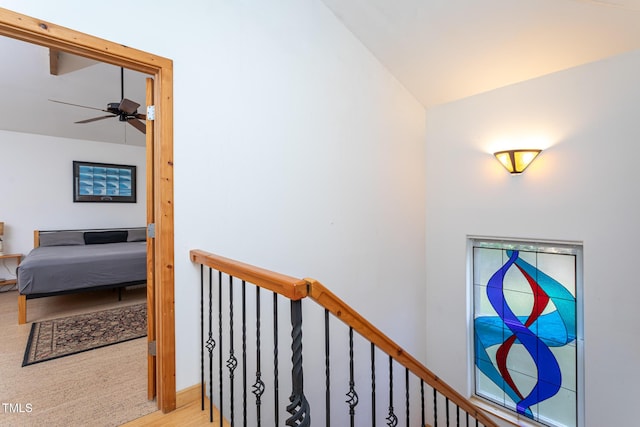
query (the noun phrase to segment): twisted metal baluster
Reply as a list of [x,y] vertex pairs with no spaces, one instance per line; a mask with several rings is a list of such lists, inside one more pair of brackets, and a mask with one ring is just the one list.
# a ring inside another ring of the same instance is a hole
[[326,419],[325,423],[326,427],[330,427],[330,410],[331,402],[330,387],[330,344],[329,321],[329,310],[325,308],[324,314],[325,336],[325,419]]
[[213,351],[216,345],[215,339],[213,341],[212,334],[213,319],[212,314],[212,301],[213,297],[212,290],[212,283],[213,279],[212,273],[212,269],[209,269],[209,302],[208,307],[209,311],[208,316],[208,338],[206,342],[206,346],[208,350],[209,356],[209,421],[213,423]]
[[273,320],[274,326],[273,330],[274,346],[274,409],[275,421],[274,425],[277,426],[279,423],[279,384],[278,377],[279,375],[278,358],[278,298],[277,300],[278,294],[275,292],[273,292]]
[[354,363],[353,340],[353,329],[351,326],[349,329],[349,353],[350,371],[349,392],[345,395],[350,398],[346,402],[349,406],[350,423],[352,427],[355,425],[355,408],[358,403],[358,396],[355,390],[354,371]]
[[371,363],[371,372],[372,394],[372,426],[376,426],[376,386],[375,363],[375,346],[372,342],[370,345]]
[[260,287],[256,287],[256,318],[257,316],[256,325],[256,361],[257,365],[256,369],[256,380],[253,386],[253,391],[252,391],[256,398],[257,420],[257,426],[261,427],[261,397],[264,392],[265,387],[264,383],[261,379],[261,366],[260,343]]
[[235,370],[238,363],[234,353],[234,316],[233,293],[233,276],[229,276],[229,319],[230,341],[229,357],[226,365],[229,370],[230,388],[230,425],[233,426],[235,417],[234,398],[234,386]]
[[220,427],[223,427],[223,422],[224,416],[223,411],[224,407],[223,390],[223,340],[222,309],[222,273],[223,272],[219,271],[218,278],[218,309],[219,343],[218,347],[219,351],[219,361],[218,365],[219,377],[219,392],[220,400],[219,411]]
[[391,356],[389,356],[389,411],[388,415],[386,419],[389,427],[397,427],[397,417],[394,413],[393,400],[393,368],[392,364],[393,360]]
[[287,426],[309,427],[311,425],[310,408],[307,400],[304,394],[303,379],[302,346],[302,302],[299,300],[295,301],[291,300],[292,348],[292,393],[289,399],[291,403],[287,406],[287,410],[291,415],[286,422]]

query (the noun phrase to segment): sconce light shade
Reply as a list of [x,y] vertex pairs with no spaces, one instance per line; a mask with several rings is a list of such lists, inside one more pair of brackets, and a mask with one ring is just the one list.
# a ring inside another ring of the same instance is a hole
[[0,222],[0,237],[4,235],[4,222]]
[[512,174],[520,174],[529,166],[542,150],[536,149],[519,149],[515,150],[509,150],[496,152],[494,155],[503,166]]

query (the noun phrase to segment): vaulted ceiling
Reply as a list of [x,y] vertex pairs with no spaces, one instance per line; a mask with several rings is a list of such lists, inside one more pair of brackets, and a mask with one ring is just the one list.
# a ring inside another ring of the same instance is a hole
[[395,76],[426,107],[444,103],[640,48],[640,0],[322,0],[344,24]]
[[[426,108],[640,48],[640,0],[321,0],[335,15]],[[0,67],[0,129],[64,137],[144,146],[144,134],[114,117],[80,125],[73,122],[103,115],[108,103],[119,102],[121,98],[120,68],[61,53],[57,55],[56,75],[52,74],[49,49],[0,36],[0,50],[4,58]],[[144,106],[144,75],[125,69],[124,85],[125,97]],[[55,103],[51,99],[94,108],[98,110]]]

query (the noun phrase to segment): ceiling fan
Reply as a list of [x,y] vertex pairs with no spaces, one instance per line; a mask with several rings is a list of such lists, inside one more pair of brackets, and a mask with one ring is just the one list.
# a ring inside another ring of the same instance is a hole
[[121,102],[108,103],[106,109],[95,108],[51,99],[49,101],[67,105],[69,105],[101,111],[108,113],[110,115],[106,115],[78,121],[73,123],[80,124],[88,123],[109,118],[117,117],[120,122],[126,122],[134,127],[142,133],[146,134],[146,124],[141,121],[146,119],[146,115],[138,113],[137,110],[141,105],[124,97],[124,70],[121,66]]

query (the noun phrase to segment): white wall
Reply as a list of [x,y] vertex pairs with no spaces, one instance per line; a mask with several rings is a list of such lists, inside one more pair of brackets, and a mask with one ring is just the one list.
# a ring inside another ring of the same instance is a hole
[[251,1],[226,2],[192,1],[189,8],[180,3],[143,1],[127,4],[126,11],[110,4],[99,6],[78,0],[60,2],[0,0],[0,6],[173,59],[174,63],[175,101],[175,237],[177,384],[179,390],[198,382],[198,269],[189,262],[188,251],[196,247],[295,276],[313,276],[346,300],[418,358],[425,352],[424,315],[425,246],[424,109],[337,20],[319,0]]
[[[640,121],[638,117],[640,50],[431,109],[427,113],[427,213],[426,217],[427,267],[427,318],[428,366],[461,391],[468,386],[467,358],[466,237],[472,235],[582,241],[584,245],[584,322],[586,426],[623,425],[636,418],[635,403],[640,379],[637,302],[640,298],[636,267],[637,244],[640,239],[640,196],[636,167],[640,152]],[[536,138],[546,149],[522,176],[510,176],[490,154],[511,144],[533,145]]]
[[[216,7],[208,25],[215,30],[208,41],[207,51],[215,63],[208,69],[190,67],[188,73],[206,92],[209,127],[199,129],[196,138],[186,136],[192,132],[183,125],[176,132],[176,290],[176,307],[182,321],[193,326],[198,320],[197,311],[190,310],[197,298],[189,286],[197,285],[197,270],[183,262],[190,248],[200,248],[298,277],[313,277],[321,281],[419,357],[424,352],[424,335],[420,330],[424,290],[424,109],[399,85],[319,1],[255,2],[245,6]],[[178,353],[180,386],[195,375],[197,367],[192,354]],[[192,327],[182,329],[177,339],[178,348],[195,348],[197,330]],[[185,69],[187,58],[176,58],[176,76]]]
[[[5,222],[4,253],[18,253],[27,254],[33,247],[33,230],[40,229],[102,228],[142,226],[146,225],[145,148],[140,147],[84,141],[5,131],[0,130],[0,180],[0,221]],[[137,166],[137,203],[73,203],[73,160],[133,165]]]

